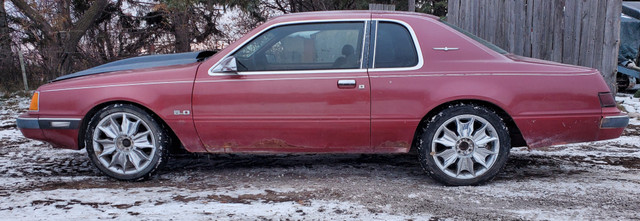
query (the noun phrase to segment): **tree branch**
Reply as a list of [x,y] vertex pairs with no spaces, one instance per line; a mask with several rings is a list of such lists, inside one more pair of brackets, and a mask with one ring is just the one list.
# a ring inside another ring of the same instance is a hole
[[90,28],[101,15],[108,4],[108,0],[96,0],[93,4],[79,19],[77,23],[73,27],[69,34],[69,38],[64,44],[62,57],[58,71],[60,73],[66,73],[68,70],[68,61],[69,53],[76,52],[78,44],[81,38],[85,35],[86,31]]
[[72,29],[69,40],[67,45],[71,44],[75,46],[85,33],[95,22],[100,16],[106,6],[107,6],[108,0],[96,0],[92,6],[86,11],[74,26]]
[[48,36],[53,34],[53,29],[43,16],[34,9],[27,3],[23,0],[11,0],[14,5],[26,16],[35,23],[37,27],[41,29],[49,38],[52,38],[52,36]]

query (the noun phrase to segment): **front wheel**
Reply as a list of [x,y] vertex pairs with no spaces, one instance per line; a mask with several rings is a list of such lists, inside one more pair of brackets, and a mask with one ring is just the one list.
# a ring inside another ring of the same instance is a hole
[[130,181],[147,179],[166,161],[169,142],[167,134],[159,123],[145,111],[133,105],[125,104],[114,104],[106,107],[98,111],[91,119],[89,123],[85,139],[85,144],[90,159],[93,163],[100,171],[109,176],[117,179]]
[[418,154],[421,166],[432,177],[443,184],[456,186],[465,185],[478,185],[490,181],[502,170],[508,158],[510,147],[510,138],[506,127],[503,121],[497,114],[486,107],[468,104],[459,104],[445,109],[435,116],[427,125],[418,145]]

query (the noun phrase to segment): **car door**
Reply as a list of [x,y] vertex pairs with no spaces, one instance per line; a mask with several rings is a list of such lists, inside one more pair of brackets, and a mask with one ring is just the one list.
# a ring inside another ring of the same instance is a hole
[[371,25],[371,56],[369,56],[369,72],[371,87],[371,100],[372,104],[371,115],[372,135],[371,146],[378,152],[408,152],[411,147],[416,129],[426,110],[424,106],[425,98],[423,93],[429,89],[428,80],[422,77],[414,77],[425,74],[418,70],[423,67],[423,60],[419,44],[411,26],[401,21],[403,17],[398,15],[396,19],[388,19],[395,15],[387,15],[373,14]]
[[312,23],[290,24],[273,27],[259,34],[222,59],[234,57],[238,71],[230,73],[216,71],[221,62],[211,67],[207,75],[199,74],[194,85],[192,114],[197,131],[208,152],[363,152],[370,150],[370,96],[368,75],[362,64],[363,50],[367,28],[364,21],[324,21]]

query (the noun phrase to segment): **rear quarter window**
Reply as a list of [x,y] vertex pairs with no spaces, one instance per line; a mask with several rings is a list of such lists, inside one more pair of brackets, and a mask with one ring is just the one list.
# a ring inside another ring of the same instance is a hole
[[410,33],[403,25],[391,22],[380,22],[377,27],[375,55],[374,64],[374,68],[387,68],[408,67],[412,67],[418,65],[418,57],[414,42]]

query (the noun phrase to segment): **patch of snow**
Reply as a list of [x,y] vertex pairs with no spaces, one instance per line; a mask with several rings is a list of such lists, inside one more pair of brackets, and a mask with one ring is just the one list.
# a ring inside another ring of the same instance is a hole
[[615,98],[618,103],[625,108],[630,117],[630,119],[629,123],[633,125],[640,125],[640,98],[634,98],[632,94],[618,93]]
[[[141,218],[155,220],[169,220],[176,219],[180,220],[221,219],[244,220],[264,219],[287,220],[343,220],[347,219],[370,220],[401,220],[407,217],[385,213],[378,214],[370,212],[368,208],[357,203],[332,200],[310,200],[306,202],[285,201],[281,202],[272,202],[250,201],[239,203],[221,201],[211,198],[212,194],[221,194],[214,191],[194,191],[176,188],[118,189],[107,189],[97,188],[93,189],[70,190],[64,189],[45,191],[35,191],[0,201],[0,216],[9,220],[32,219],[63,219],[69,217],[76,219],[131,219]],[[256,189],[244,189],[230,195],[241,195],[251,193],[266,193]]]

